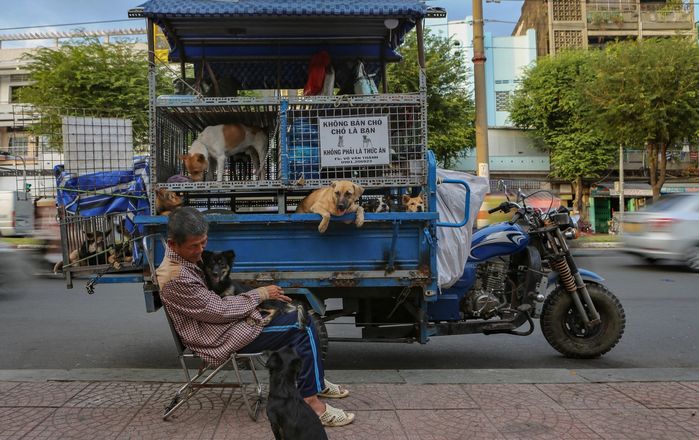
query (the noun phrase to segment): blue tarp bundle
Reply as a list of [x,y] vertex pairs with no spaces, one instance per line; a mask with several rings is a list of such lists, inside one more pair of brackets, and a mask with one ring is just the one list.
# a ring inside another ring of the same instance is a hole
[[[124,226],[132,237],[140,236],[142,226],[136,225],[133,221],[134,216],[149,214],[149,202],[147,196],[147,189],[149,181],[149,169],[148,156],[135,156],[133,169],[93,173],[75,177],[64,170],[63,165],[57,165],[54,170],[56,176],[57,196],[57,204],[65,209],[68,214],[85,217],[103,216],[108,214],[125,213]],[[134,246],[134,258],[138,255]]]

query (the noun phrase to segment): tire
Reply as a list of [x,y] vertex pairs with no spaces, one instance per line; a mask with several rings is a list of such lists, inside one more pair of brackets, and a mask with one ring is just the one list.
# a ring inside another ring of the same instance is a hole
[[542,309],[541,322],[542,331],[548,343],[555,349],[568,358],[596,358],[610,351],[619,341],[623,334],[626,322],[624,309],[618,299],[605,286],[594,283],[586,283],[587,289],[601,319],[601,324],[586,333],[579,318],[571,297],[562,286],[557,287],[546,299]]
[[689,248],[685,253],[685,259],[686,263],[685,264],[688,269],[693,272],[699,273],[699,244],[695,244],[695,245]]
[[321,318],[315,311],[311,309],[308,314],[317,332],[320,345],[320,352],[322,360],[324,364],[327,358],[328,349],[329,345],[328,334],[325,322],[323,322]]

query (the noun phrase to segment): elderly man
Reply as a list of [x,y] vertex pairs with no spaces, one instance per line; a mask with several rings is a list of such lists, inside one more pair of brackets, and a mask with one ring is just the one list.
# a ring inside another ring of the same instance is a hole
[[222,364],[233,352],[247,353],[265,350],[275,350],[287,345],[292,345],[302,359],[302,368],[298,380],[301,396],[319,416],[324,426],[342,426],[351,423],[355,415],[321,402],[318,397],[341,398],[350,394],[347,390],[324,379],[322,361],[318,358],[319,344],[316,329],[310,324],[303,329],[298,325],[296,313],[278,315],[266,326],[262,323],[263,318],[256,307],[263,301],[269,299],[291,301],[279,286],[273,285],[258,288],[238,295],[221,298],[206,286],[203,272],[198,265],[207,243],[208,225],[202,214],[192,207],[176,209],[169,217],[167,247],[164,260],[156,272],[164,306],[184,344],[204,360],[214,365]]

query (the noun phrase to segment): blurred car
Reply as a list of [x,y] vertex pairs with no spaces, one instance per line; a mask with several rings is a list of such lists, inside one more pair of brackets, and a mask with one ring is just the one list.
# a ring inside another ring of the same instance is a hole
[[664,196],[640,211],[624,213],[623,238],[626,251],[639,256],[650,263],[660,259],[672,260],[686,265],[692,271],[699,272],[699,193],[682,193]]
[[34,212],[33,199],[26,193],[22,191],[0,191],[0,236],[25,236],[31,234],[34,227]]

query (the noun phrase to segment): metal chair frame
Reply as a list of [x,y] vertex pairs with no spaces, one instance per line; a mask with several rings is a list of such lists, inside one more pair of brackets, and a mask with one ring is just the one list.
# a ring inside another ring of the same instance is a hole
[[[170,403],[165,409],[163,420],[167,420],[174,412],[198,392],[202,388],[240,388],[243,399],[251,420],[256,421],[263,397],[263,388],[255,368],[255,362],[262,362],[263,353],[241,353],[233,352],[226,361],[215,367],[207,363],[185,346],[175,328],[171,318],[164,308],[169,327],[178,352],[178,359],[185,375],[187,382],[178,390]],[[152,234],[143,237],[142,242],[145,257],[149,266],[153,284],[157,287],[156,271],[154,265],[153,250],[149,245],[149,238],[158,238],[164,246],[168,246],[161,234]],[[251,371],[255,387],[255,393],[254,404],[250,402],[239,368],[238,361],[247,361]],[[209,383],[228,363],[232,366],[238,383],[221,383],[213,384]],[[197,373],[193,378],[186,363],[188,359],[195,359],[201,361]],[[197,382],[200,378],[210,371],[201,381]]]
[[[253,421],[257,421],[258,412],[263,398],[263,388],[255,368],[255,361],[260,359],[263,353],[232,353],[226,361],[215,368],[203,361],[200,357],[184,346],[173,325],[171,317],[165,312],[178,352],[178,359],[184,372],[187,382],[178,390],[170,403],[166,408],[162,420],[167,420],[175,411],[193,396],[202,388],[240,388],[243,399],[249,416]],[[255,386],[255,395],[253,404],[246,391],[246,385],[243,381],[238,364],[238,360],[246,361],[250,368]],[[238,383],[226,383],[214,384],[208,383],[228,364],[232,365]],[[201,361],[197,374],[193,378],[186,363],[187,359],[197,359]],[[201,381],[196,382],[210,370],[212,370]]]

